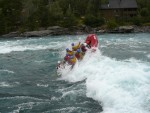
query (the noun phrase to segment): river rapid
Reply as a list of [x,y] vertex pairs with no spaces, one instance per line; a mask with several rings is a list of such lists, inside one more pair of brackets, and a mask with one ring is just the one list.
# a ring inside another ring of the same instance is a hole
[[133,34],[97,34],[99,42],[99,49],[94,53],[87,52],[87,53],[82,61],[77,63],[74,69],[70,71],[63,70],[62,76],[58,76],[56,72],[56,65],[58,60],[62,60],[65,54],[65,50],[67,47],[71,48],[71,42],[77,43],[79,42],[83,43],[87,35],[78,35],[48,36],[39,38],[35,37],[31,38],[19,38],[9,39],[11,38],[0,39],[0,113],[101,113],[150,113],[150,33],[140,33],[136,34],[132,33]]

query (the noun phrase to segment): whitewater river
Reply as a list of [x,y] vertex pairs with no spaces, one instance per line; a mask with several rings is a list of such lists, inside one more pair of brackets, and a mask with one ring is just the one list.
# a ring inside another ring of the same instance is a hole
[[62,60],[65,54],[65,50],[67,47],[71,48],[71,43],[84,42],[87,35],[67,36],[49,36],[40,38],[12,39],[0,39],[0,113],[101,113],[99,112],[108,113],[150,113],[150,33],[140,33],[138,34],[109,34],[97,35],[99,40],[99,49],[94,53],[87,53],[82,62],[78,62],[73,70],[69,72],[63,71],[62,76],[58,76],[56,72],[56,65],[58,60]]

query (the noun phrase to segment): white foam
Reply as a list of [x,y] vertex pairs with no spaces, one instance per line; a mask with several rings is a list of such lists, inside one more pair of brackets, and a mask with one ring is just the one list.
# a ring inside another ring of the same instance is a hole
[[0,87],[13,87],[13,86],[6,82],[0,82]]
[[0,53],[6,54],[4,53],[9,53],[13,51],[19,51],[32,50],[38,50],[49,49],[50,47],[50,46],[36,45],[26,45],[20,46],[22,45],[18,45],[11,47],[12,46],[8,46],[6,47],[7,46],[0,47],[1,50]]
[[[82,108],[79,107],[67,107],[63,108],[59,109],[61,108],[57,109],[55,109],[47,112],[45,113],[49,113],[52,112],[50,113],[56,112],[67,113],[71,113],[77,111],[77,110]],[[85,107],[85,109],[86,109],[86,108]]]
[[[41,50],[48,49],[52,49],[57,50],[55,49],[60,49],[62,45],[65,45],[63,44],[59,44],[61,43],[65,43],[63,42],[58,41],[54,42],[50,41],[50,40],[48,41],[45,39],[46,40],[42,39],[33,39],[35,40],[31,39],[26,40],[28,39],[24,40],[10,41],[6,41],[2,43],[0,43],[0,54],[4,54],[9,53],[15,51],[19,51],[34,50]],[[42,42],[44,43],[39,43]]]
[[82,81],[80,80],[86,79],[87,98],[88,97],[90,97],[97,101],[101,102],[104,110],[103,113],[149,113],[150,109],[150,64],[148,63],[141,62],[134,59],[131,59],[123,61],[118,61],[101,55],[99,51],[95,52],[97,53],[87,53],[83,61],[78,63],[78,64],[72,71],[65,75],[62,75],[62,78],[71,82]]
[[0,69],[0,72],[5,72],[13,74],[15,72],[8,70],[4,69]]
[[42,84],[40,83],[36,85],[39,87],[48,87],[50,85],[46,84]]
[[150,54],[148,54],[147,57],[150,58]]
[[32,109],[35,103],[36,102],[26,102],[28,103],[23,103],[16,105],[15,104],[16,110],[12,110],[14,111],[11,113],[19,113],[21,111],[19,110]]

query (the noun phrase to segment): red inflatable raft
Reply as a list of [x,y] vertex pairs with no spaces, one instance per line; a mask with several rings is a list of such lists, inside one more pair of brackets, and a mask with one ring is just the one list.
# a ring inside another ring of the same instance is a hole
[[89,34],[86,39],[85,42],[86,44],[90,46],[90,48],[93,48],[98,47],[98,39],[96,35],[94,34]]

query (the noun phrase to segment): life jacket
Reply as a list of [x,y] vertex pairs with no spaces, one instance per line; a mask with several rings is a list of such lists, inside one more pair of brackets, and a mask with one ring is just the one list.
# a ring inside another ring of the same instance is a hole
[[87,43],[90,47],[90,48],[94,47],[98,47],[98,39],[96,35],[94,34],[89,34],[86,39],[85,43]]
[[80,58],[80,53],[76,53],[75,56],[79,61]]
[[81,53],[76,53],[75,55],[78,60],[82,60],[83,58],[83,54]]
[[80,48],[80,42],[76,45],[72,46],[72,50],[75,51]]
[[76,62],[76,57],[74,55],[72,59],[71,57],[68,61],[68,62],[70,65],[74,65]]
[[84,45],[80,45],[82,46],[80,47],[82,52],[84,52],[84,54],[87,50],[85,46]]
[[67,55],[71,56],[74,55],[74,51],[68,50],[67,53]]
[[65,61],[68,61],[69,59],[69,55],[66,55],[64,58]]
[[81,49],[80,48],[78,49],[77,50],[75,54],[76,58],[79,60],[83,59],[83,55]]

